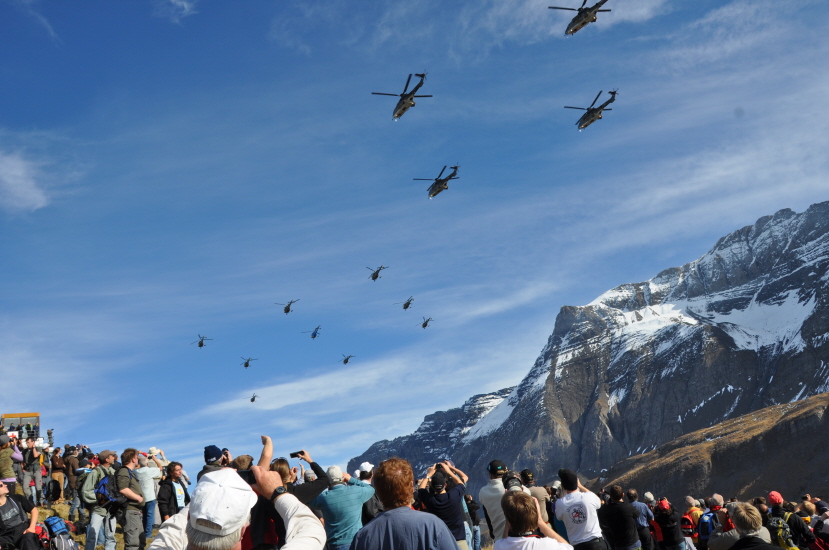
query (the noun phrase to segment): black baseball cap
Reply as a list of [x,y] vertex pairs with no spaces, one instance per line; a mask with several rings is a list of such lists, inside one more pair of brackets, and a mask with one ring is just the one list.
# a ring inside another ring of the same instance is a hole
[[491,473],[498,473],[507,471],[507,468],[504,462],[500,460],[494,460],[489,463],[487,467],[487,471]]
[[431,486],[432,490],[436,492],[440,492],[445,487],[446,481],[446,476],[442,471],[437,471],[432,475],[431,482]]
[[526,483],[531,482],[534,480],[534,476],[533,472],[529,469],[525,469],[520,472],[520,474],[522,481]]

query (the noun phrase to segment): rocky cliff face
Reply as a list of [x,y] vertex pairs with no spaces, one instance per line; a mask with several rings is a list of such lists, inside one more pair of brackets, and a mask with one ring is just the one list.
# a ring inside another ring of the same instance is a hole
[[[829,202],[814,205],[800,215],[785,209],[724,237],[703,257],[681,267],[667,269],[646,282],[621,285],[583,307],[563,306],[556,320],[554,331],[529,373],[497,406],[458,432],[432,438],[426,422],[418,431],[420,441],[433,441],[429,451],[403,444],[396,453],[423,465],[448,454],[471,476],[472,487],[483,485],[486,464],[495,457],[516,468],[533,467],[539,480],[552,479],[560,466],[572,467],[592,478],[629,456],[641,454],[680,436],[773,405],[792,402],[829,390],[829,269]],[[359,458],[374,462],[390,455],[380,442]]]

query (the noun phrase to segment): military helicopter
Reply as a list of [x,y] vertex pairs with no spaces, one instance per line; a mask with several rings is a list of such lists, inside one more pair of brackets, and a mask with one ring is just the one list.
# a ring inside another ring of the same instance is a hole
[[254,393],[250,399],[251,404],[252,403],[255,402],[256,398],[259,397],[258,395]]
[[600,9],[608,0],[601,0],[589,8],[585,8],[587,0],[583,0],[582,6],[578,9],[572,8],[559,7],[549,6],[549,9],[557,9],[562,10],[577,11],[578,13],[571,21],[568,25],[565,34],[570,35],[574,34],[592,22],[596,22],[598,12],[610,12],[610,9]]
[[413,296],[411,296],[404,302],[392,304],[394,305],[398,305],[402,304],[402,309],[406,310],[410,308],[413,301]]
[[372,272],[369,278],[373,281],[375,281],[379,278],[381,278],[380,273],[383,269],[388,269],[388,266],[385,266],[381,265],[381,266],[375,269],[369,267],[365,268],[368,269]]
[[311,338],[314,339],[318,337],[321,326],[317,326],[313,331],[303,331],[303,333],[311,333]]
[[460,165],[456,165],[451,167],[453,171],[447,177],[443,178],[441,177],[447,167],[445,164],[438,177],[433,179],[427,178],[413,178],[413,180],[420,181],[433,181],[433,184],[429,185],[428,192],[429,200],[441,192],[448,189],[448,181],[459,178],[457,174]]
[[425,81],[426,73],[422,73],[413,75],[420,78],[420,82],[409,92],[407,93],[408,87],[412,78],[412,74],[409,75],[403,93],[399,94],[373,92],[372,95],[383,95],[399,97],[400,98],[393,112],[393,120],[397,121],[409,108],[413,107],[417,104],[412,98],[429,97],[434,97],[431,95],[415,95]]
[[253,361],[257,360],[259,359],[249,358],[245,359],[244,357],[240,357],[243,359],[242,367],[247,368],[250,366],[250,362]]
[[284,306],[283,311],[286,315],[292,311],[291,306],[295,303],[299,301],[299,299],[295,300],[290,300],[287,304],[279,303],[275,303],[275,305],[282,305]]
[[599,106],[594,108],[595,104],[602,92],[600,91],[589,108],[585,108],[565,106],[565,108],[585,110],[585,114],[581,116],[577,123],[578,128],[580,131],[596,121],[603,118],[602,112],[606,110],[608,111],[613,109],[607,108],[608,105],[614,102],[618,91],[614,90],[609,92],[611,98]]
[[349,360],[354,357],[355,357],[354,355],[350,355],[346,356],[343,353],[343,358],[342,362],[344,365],[349,363]]
[[212,339],[199,335],[198,334],[199,340],[193,342],[189,345],[198,344],[197,348],[201,348],[205,346],[205,341],[212,340]]
[[419,324],[424,329],[428,327],[430,322],[434,320],[431,317],[427,319],[424,316],[423,318],[423,322]]

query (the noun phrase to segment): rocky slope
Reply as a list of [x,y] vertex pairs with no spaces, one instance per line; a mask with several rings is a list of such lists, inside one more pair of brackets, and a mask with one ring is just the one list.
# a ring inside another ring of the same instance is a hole
[[[773,405],[792,402],[829,390],[829,293],[829,202],[814,205],[801,214],[785,209],[721,238],[706,255],[681,267],[667,269],[646,282],[618,286],[584,307],[562,306],[552,335],[526,377],[494,408],[456,432],[435,424],[435,434],[427,424],[410,436],[398,439],[394,452],[422,465],[449,454],[471,477],[472,488],[484,484],[485,465],[496,456],[515,468],[533,467],[537,479],[551,479],[560,466],[569,466],[592,478],[629,456],[642,454],[683,435]],[[383,460],[392,448],[380,442],[353,462]]]
[[353,473],[365,460],[376,465],[385,458],[396,456],[405,457],[411,462],[416,472],[422,472],[437,461],[452,458],[454,447],[478,421],[499,405],[505,398],[509,396],[514,388],[506,388],[493,393],[476,395],[469,399],[460,407],[427,415],[416,431],[412,434],[396,438],[391,441],[385,440],[374,443],[365,453],[350,460],[348,464],[348,471]]
[[767,495],[770,489],[779,491],[786,499],[799,502],[799,495],[806,493],[821,495],[829,494],[829,480],[825,472],[825,442],[829,427],[829,392],[797,402],[770,407],[680,437],[647,453],[623,460],[591,484],[594,490],[617,483],[626,488],[632,487],[668,498],[672,502],[681,502],[685,495],[709,496],[717,491],[727,498],[734,496],[744,500]]

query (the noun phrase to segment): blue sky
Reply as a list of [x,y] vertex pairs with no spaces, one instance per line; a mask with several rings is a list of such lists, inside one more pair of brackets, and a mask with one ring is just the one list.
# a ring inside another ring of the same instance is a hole
[[[563,32],[570,15],[535,0],[322,2],[170,0],[109,2],[0,0],[0,372],[6,383],[3,412],[38,410],[61,442],[85,441],[95,448],[157,445],[195,471],[206,443],[257,455],[259,433],[274,436],[277,456],[305,447],[321,464],[344,463],[376,440],[410,433],[427,413],[460,405],[467,397],[518,383],[544,345],[561,305],[582,305],[618,284],[646,280],[660,270],[698,258],[721,236],[786,206],[798,210],[827,199],[829,124],[826,107],[829,8],[825,2],[610,0],[597,23],[566,39]],[[428,71],[423,99],[397,123],[390,118],[396,100],[369,92],[400,92],[409,73]],[[563,105],[588,105],[598,91],[620,89],[613,111],[581,133],[574,127],[579,114]],[[424,179],[457,162],[461,167],[449,190],[428,201]],[[377,282],[369,282],[366,266],[390,265]],[[214,339],[203,350],[190,345],[199,333]],[[299,298],[288,317],[274,303]],[[319,325],[323,331],[315,342],[303,333]],[[391,304],[416,297],[409,312]],[[417,325],[423,315],[436,319],[426,331]],[[348,366],[337,363],[342,353],[356,356]],[[245,371],[239,357],[260,358]]]

